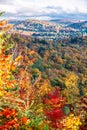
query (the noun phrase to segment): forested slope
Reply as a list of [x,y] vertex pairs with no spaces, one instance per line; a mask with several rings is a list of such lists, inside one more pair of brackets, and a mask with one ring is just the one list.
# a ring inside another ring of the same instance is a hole
[[[31,37],[27,37],[19,35],[12,35],[7,33],[11,25],[7,25],[7,21],[0,22],[1,27],[0,44],[0,129],[3,130],[86,130],[87,128],[87,70],[87,37],[81,37],[73,39],[69,39],[58,41],[52,41],[40,39],[35,39]],[[5,27],[2,26],[6,25]]]

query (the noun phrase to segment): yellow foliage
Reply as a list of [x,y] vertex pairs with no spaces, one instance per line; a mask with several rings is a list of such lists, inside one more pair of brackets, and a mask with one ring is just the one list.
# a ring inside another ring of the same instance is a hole
[[[7,20],[3,20],[1,21],[0,22],[0,29],[3,33],[3,31],[7,31],[12,28],[12,24],[8,24],[8,21]],[[1,33],[1,35],[2,35],[2,34]]]
[[67,77],[66,76],[65,83],[66,87],[71,87],[69,88],[76,87],[77,86],[78,80],[79,79],[77,75],[73,72],[70,72]]
[[3,20],[1,21],[0,22],[0,26],[3,26],[7,24],[9,22],[7,20]]
[[[8,47],[3,44],[4,43],[3,36],[3,32],[1,29],[0,37],[1,35],[0,42],[0,96],[3,96],[7,89],[11,88],[15,88],[15,85],[17,85],[17,83],[15,79],[12,79],[12,75],[11,70],[15,70],[16,69],[14,63],[12,59],[12,55],[8,54],[7,56],[5,53],[7,48],[5,47]],[[7,24],[7,21],[5,20],[0,22],[0,26],[3,26]],[[8,25],[10,29],[10,27],[12,26]],[[7,46],[7,43],[6,44]]]
[[[1,53],[0,54],[0,87],[4,89],[6,89],[12,87],[12,89],[15,85],[16,81],[14,80],[9,81],[9,80],[11,77],[12,76],[11,71],[14,65],[12,59],[12,57],[10,55],[6,56],[3,52]],[[14,67],[14,69],[15,69],[15,68]]]
[[76,116],[73,115],[75,114],[71,114],[64,119],[63,120],[62,122],[64,126],[63,130],[79,130],[79,126],[82,124],[80,120],[80,117]]
[[78,99],[79,91],[78,86],[78,82],[79,78],[78,77],[74,72],[70,72],[67,76],[65,80],[65,83],[66,87],[62,92],[63,95],[66,96],[67,100],[67,103],[72,104],[70,103],[75,103]]
[[4,94],[4,91],[1,91],[0,89],[0,96],[1,98]]
[[51,91],[50,84],[48,80],[44,80],[42,84],[39,84],[37,85],[38,89],[37,91],[38,95],[42,96],[46,94]]
[[15,60],[16,62],[21,60],[22,58],[21,54],[20,56],[18,56]]

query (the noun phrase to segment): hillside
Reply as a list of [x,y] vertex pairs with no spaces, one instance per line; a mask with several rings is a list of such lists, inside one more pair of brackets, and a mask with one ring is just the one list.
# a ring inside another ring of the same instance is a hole
[[[77,21],[79,22],[73,20],[69,21],[71,20],[58,20],[51,21],[35,20],[27,20],[23,21],[14,21],[15,24],[14,25],[12,31],[11,29],[11,33],[16,33],[27,36],[31,36],[35,38],[40,38],[44,39],[57,40],[64,39],[72,37],[72,38],[84,35],[85,34],[87,34],[86,25],[86,20],[85,22],[81,22]],[[81,28],[83,29],[85,30],[81,30]],[[56,21],[56,23],[54,22]]]
[[[14,37],[14,35],[12,36],[14,40],[18,45],[18,50],[19,52],[19,48],[27,47],[29,49],[37,53],[38,54],[34,56],[37,58],[35,64],[33,64],[32,68],[36,69],[40,69],[38,70],[41,71],[42,75],[42,77],[46,78],[50,80],[50,82],[55,79],[58,78],[60,79],[61,83],[60,87],[62,88],[61,84],[62,85],[64,81],[64,80],[68,73],[73,72],[77,74],[79,78],[79,82],[81,80],[82,82],[81,76],[83,77],[85,76],[86,78],[87,74],[86,70],[87,64],[86,66],[87,56],[87,37],[81,38],[70,39],[54,41],[47,40],[41,39],[35,39],[31,37],[32,38],[24,37],[23,38],[19,35],[20,36],[15,35]],[[85,84],[85,88],[86,86],[87,84]],[[62,76],[65,75],[64,77]]]
[[87,29],[87,21],[83,21],[85,22],[80,22],[71,24],[68,26],[76,29]]
[[[75,37],[70,36],[64,39],[63,38],[59,39],[47,39],[29,36],[30,35],[24,35],[20,33],[12,33],[12,30],[8,30],[13,26],[8,24],[8,20],[4,20],[0,22],[1,29],[0,42],[0,120],[0,130],[15,130],[13,129],[21,130],[86,130],[87,126],[87,35]],[[23,29],[25,24],[27,30],[28,25],[33,24],[32,27],[39,29],[38,25],[42,24],[47,27],[52,26],[49,22],[35,21],[27,22],[23,21],[17,25],[23,24]]]
[[54,39],[52,38],[55,38],[56,35],[59,30],[59,26],[60,28],[59,24],[58,26],[55,24],[47,21],[33,20],[27,20],[23,21],[15,25],[14,26],[12,32],[18,32],[24,35],[32,35],[34,37],[42,37],[46,38],[46,39],[50,37],[50,38]]

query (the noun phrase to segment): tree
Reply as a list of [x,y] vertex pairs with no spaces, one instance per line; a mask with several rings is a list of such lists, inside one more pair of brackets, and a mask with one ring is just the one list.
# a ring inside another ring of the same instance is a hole
[[65,84],[66,88],[62,91],[63,93],[67,98],[67,102],[68,104],[72,104],[76,102],[78,100],[79,92],[78,86],[79,80],[78,76],[73,72],[71,72],[66,76],[65,80]]

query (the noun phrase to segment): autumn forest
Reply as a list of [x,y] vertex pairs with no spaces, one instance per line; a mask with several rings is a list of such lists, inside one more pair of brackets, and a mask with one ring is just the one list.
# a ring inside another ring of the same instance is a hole
[[0,22],[0,130],[87,130],[87,36],[80,36],[73,38],[62,39],[58,40],[40,39],[27,36],[23,36],[20,34],[12,34],[8,32],[12,27],[12,25],[8,23],[7,19]]

